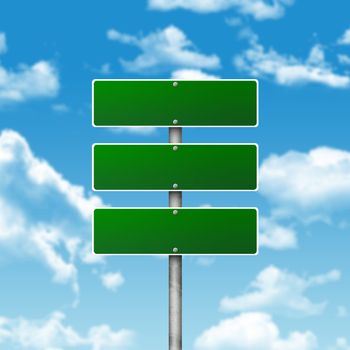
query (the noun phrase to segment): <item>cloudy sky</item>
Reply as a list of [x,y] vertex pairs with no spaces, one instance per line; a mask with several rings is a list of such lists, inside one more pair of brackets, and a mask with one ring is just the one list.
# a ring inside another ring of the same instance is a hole
[[196,350],[315,350],[350,350],[350,263],[348,252],[350,244],[350,145],[349,141],[350,55],[350,4],[344,0],[331,7],[327,1],[275,0],[157,0],[81,2],[14,1],[0,4],[0,349],[61,350],[71,349],[160,350],[167,348],[168,287],[167,282],[168,259],[157,257],[100,257],[91,255],[91,214],[93,208],[102,205],[128,207],[167,206],[167,192],[93,193],[91,189],[91,145],[95,142],[167,142],[167,130],[160,128],[94,129],[91,125],[91,81],[95,78],[168,78],[181,79],[258,78],[260,87],[260,124],[258,128],[188,128],[183,131],[183,142],[257,142],[260,149],[260,189],[259,193],[207,192],[184,193],[183,206],[257,206],[260,210],[260,254],[252,257],[185,257],[183,265],[184,348]]

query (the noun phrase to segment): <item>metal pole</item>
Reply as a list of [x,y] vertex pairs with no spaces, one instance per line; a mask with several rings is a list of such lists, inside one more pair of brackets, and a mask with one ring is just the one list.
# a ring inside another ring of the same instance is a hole
[[[182,255],[169,255],[169,350],[182,350]],[[182,127],[169,127],[169,143],[182,143]],[[182,207],[182,191],[169,191],[169,207]]]

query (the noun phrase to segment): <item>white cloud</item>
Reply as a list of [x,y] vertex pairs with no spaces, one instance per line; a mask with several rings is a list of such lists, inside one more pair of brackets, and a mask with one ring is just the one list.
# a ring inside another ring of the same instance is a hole
[[[19,179],[14,178],[16,165],[18,170],[23,172],[20,177],[25,178],[31,185],[31,187],[46,187],[60,194],[64,197],[71,207],[75,209],[85,220],[91,220],[92,210],[96,207],[102,205],[101,199],[96,196],[85,197],[83,187],[70,184],[67,180],[44,160],[37,158],[32,152],[25,138],[15,131],[9,130],[5,130],[0,133],[0,173],[3,180],[3,184],[0,188],[5,191],[8,190],[5,185],[14,186],[14,182]],[[27,192],[32,192],[29,187]]]
[[48,318],[41,320],[30,320],[22,318],[23,317],[11,319],[0,317],[0,343],[9,346],[39,350],[61,350],[69,348],[77,348],[83,346],[89,346],[91,350],[100,350],[109,349],[111,350],[124,349],[132,343],[135,334],[131,330],[123,329],[114,332],[109,326],[104,324],[91,327],[85,336],[81,335],[71,326],[65,324],[65,314],[55,311]]
[[350,344],[347,339],[343,337],[340,337],[336,339],[336,349],[346,350],[350,350]]
[[110,273],[103,274],[101,277],[102,284],[108,289],[114,291],[116,291],[120,286],[124,284],[125,280],[122,274],[119,272],[114,273],[110,272]]
[[110,40],[117,41],[121,42],[125,44],[132,44],[138,46],[140,42],[138,38],[134,36],[127,34],[121,33],[114,29],[111,29],[107,31],[107,38]]
[[111,74],[112,72],[110,63],[105,63],[101,65],[100,73],[106,75]]
[[16,256],[30,257],[43,262],[53,272],[53,280],[58,283],[70,283],[77,296],[79,290],[77,275],[76,257],[84,256],[83,262],[89,259],[85,255],[86,245],[90,244],[91,220],[92,211],[95,207],[104,205],[98,196],[85,196],[83,187],[71,184],[46,161],[38,158],[33,154],[26,140],[15,131],[5,130],[0,135],[0,212],[0,249],[5,249]]
[[200,70],[196,69],[182,69],[172,72],[172,74],[171,79],[196,80],[213,80],[220,79],[220,77],[216,75],[214,75],[208,74]]
[[295,331],[291,332],[286,338],[282,338],[278,327],[273,321],[270,315],[265,313],[242,313],[236,317],[223,320],[216,325],[204,331],[195,341],[195,348],[203,350],[207,349],[214,350],[244,349],[251,350],[311,350],[317,348],[317,338],[312,332],[308,331],[303,332]]
[[6,34],[2,32],[0,32],[0,54],[2,54],[6,52],[7,50],[6,38]]
[[307,63],[316,65],[323,64],[325,60],[325,54],[323,49],[321,45],[316,45],[311,48],[308,59],[307,58]]
[[151,136],[155,134],[157,130],[157,128],[155,127],[112,127],[114,128],[109,128],[110,131],[116,134],[124,134],[122,133],[131,134],[145,136]]
[[126,329],[121,330],[114,333],[108,325],[102,325],[100,326],[94,327],[89,330],[88,337],[88,343],[92,343],[92,350],[111,350],[124,349],[129,346],[132,342],[133,338],[133,332]]
[[66,283],[73,280],[73,289],[77,294],[79,291],[77,280],[77,270],[74,264],[70,261],[65,261],[63,257],[55,250],[55,247],[61,243],[66,244],[66,249],[70,254],[70,260],[73,259],[75,252],[68,248],[69,238],[64,239],[61,232],[57,229],[53,227],[38,227],[34,226],[30,231],[31,240],[30,244],[35,245],[37,251],[49,267],[54,273],[54,281],[61,283]]
[[212,208],[213,206],[213,205],[209,203],[206,203],[202,204],[198,207],[203,208]]
[[[105,62],[107,63],[104,63],[99,66],[93,66],[87,63],[84,63],[84,68],[90,72],[94,73],[96,76],[96,74],[101,75],[109,75],[113,73],[112,67],[111,63]],[[108,38],[108,35],[107,36]]]
[[319,215],[337,209],[342,210],[347,207],[348,199],[350,195],[350,152],[342,150],[326,147],[318,147],[306,153],[291,151],[281,155],[272,155],[263,161],[260,170],[260,192],[278,206],[287,210],[305,215],[313,212]]
[[258,41],[257,35],[246,30],[242,35],[248,37],[250,44],[250,48],[234,58],[234,63],[237,68],[243,71],[249,72],[253,77],[272,77],[278,84],[287,86],[300,84],[315,83],[322,84],[334,88],[343,88],[350,86],[350,77],[343,74],[338,74],[334,72],[332,66],[326,61],[323,47],[319,45],[315,45],[310,51],[308,58],[305,60],[299,59],[293,56],[284,55],[280,54],[273,49],[266,50]]
[[220,303],[220,310],[227,312],[247,311],[256,310],[262,310],[271,309],[293,314],[309,315],[320,314],[326,306],[326,302],[318,303],[314,303],[303,295],[310,288],[340,280],[340,272],[336,269],[322,275],[313,276],[308,278],[303,278],[296,275],[280,269],[274,266],[269,266],[260,272],[250,286],[253,290],[236,297],[224,297]]
[[86,264],[96,264],[105,263],[105,260],[103,256],[101,255],[96,254],[92,253],[92,247],[91,242],[86,242],[83,246],[80,251],[79,256],[82,262]]
[[58,104],[54,104],[52,105],[52,109],[56,112],[61,113],[65,113],[69,111],[69,107],[65,104],[64,103],[60,103]]
[[132,61],[121,60],[122,65],[127,71],[140,73],[154,71],[164,68],[182,67],[199,69],[204,68],[212,69],[220,67],[220,59],[215,55],[205,55],[198,52],[191,41],[187,38],[184,32],[175,26],[171,25],[162,30],[159,30],[141,38],[127,34],[121,33],[114,29],[107,30],[107,39],[114,40],[126,44],[138,47],[143,52]]
[[[15,102],[21,102],[29,99],[41,97],[53,97],[57,95],[60,86],[58,73],[56,68],[50,61],[41,60],[32,65],[20,64],[16,70],[9,69],[0,64],[0,104]],[[5,33],[0,32],[0,54],[7,52],[7,45]]]
[[204,267],[208,267],[214,264],[215,262],[215,258],[213,257],[204,256],[196,259],[197,264],[200,266]]
[[350,65],[350,56],[344,54],[341,54],[337,55],[337,56],[339,63],[343,64],[344,65]]
[[261,217],[259,220],[259,243],[261,247],[265,247],[273,249],[278,250],[288,249],[297,247],[297,240],[296,233],[293,229],[289,227],[285,227],[279,224],[274,220],[270,218]]
[[233,17],[229,18],[226,18],[225,21],[226,24],[232,27],[238,27],[242,25],[243,23],[242,19],[238,17]]
[[350,28],[346,30],[343,34],[338,40],[338,44],[343,45],[350,45]]
[[[25,220],[24,216],[21,211],[17,208],[15,208],[9,203],[0,197],[0,213],[1,211],[0,220],[0,242],[10,242],[16,239],[21,235],[23,228],[25,224]],[[0,151],[0,163],[1,161],[1,156],[2,156]]]
[[59,89],[59,80],[58,73],[54,65],[47,61],[39,61],[31,66],[25,65],[20,65],[18,71],[9,70],[0,65],[0,103],[13,102],[21,102],[32,98],[43,97],[55,97]]
[[292,5],[294,1],[292,0],[274,0],[272,3],[264,0],[209,0],[205,1],[201,0],[149,0],[149,7],[152,9],[165,11],[172,10],[179,8],[194,11],[200,13],[206,13],[224,11],[233,8],[237,9],[240,13],[253,16],[257,20],[275,19],[280,18],[284,15],[286,7]]
[[348,307],[346,307],[342,305],[340,306],[338,306],[337,311],[337,316],[341,318],[344,318],[349,316],[349,312],[347,308]]

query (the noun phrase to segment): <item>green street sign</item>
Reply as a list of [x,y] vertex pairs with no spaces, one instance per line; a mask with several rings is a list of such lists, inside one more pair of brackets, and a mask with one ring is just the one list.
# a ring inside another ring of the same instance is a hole
[[109,127],[114,126],[161,126],[165,127],[174,126],[247,126],[255,127],[258,123],[258,80],[221,80],[93,80],[92,92],[93,126]]
[[151,144],[93,144],[93,175],[93,190],[138,190],[168,191],[211,190],[217,191],[224,190],[247,190],[252,191],[257,190],[258,148],[257,144]]
[[257,254],[258,246],[257,237],[258,213],[256,208],[99,208],[94,210],[93,223],[93,251],[97,254],[221,254]]

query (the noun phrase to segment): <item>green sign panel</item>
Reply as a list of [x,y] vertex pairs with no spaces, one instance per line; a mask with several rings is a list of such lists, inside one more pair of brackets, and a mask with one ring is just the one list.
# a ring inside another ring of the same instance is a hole
[[94,80],[92,97],[93,111],[93,126],[213,126],[258,126],[258,82],[254,80],[207,80],[201,81],[193,80]]
[[253,208],[141,208],[101,208],[94,211],[93,224],[93,249],[96,254],[232,254],[257,254],[257,209]]
[[163,190],[167,191],[174,190],[184,191],[189,190],[257,190],[258,149],[256,144],[94,144],[93,149],[93,190]]

